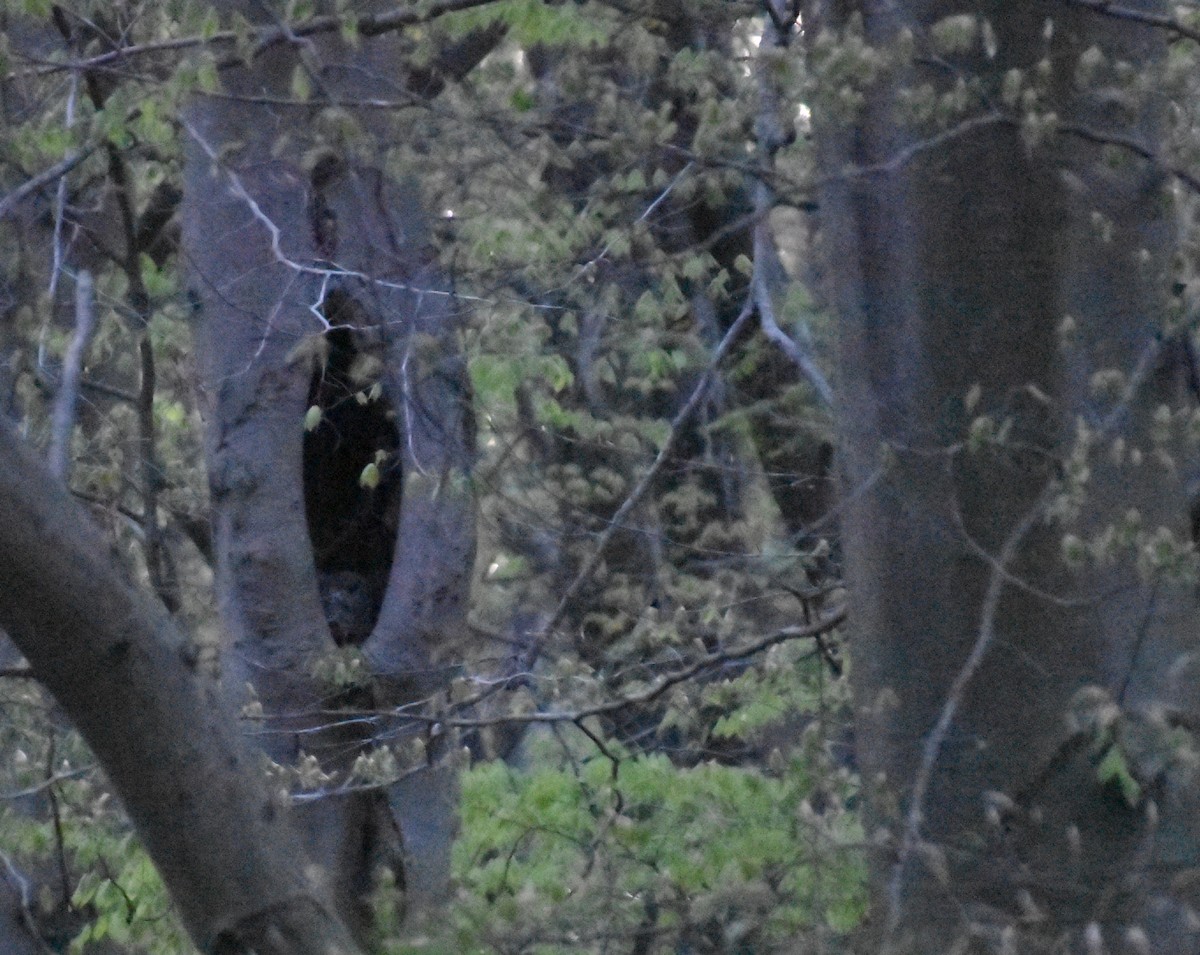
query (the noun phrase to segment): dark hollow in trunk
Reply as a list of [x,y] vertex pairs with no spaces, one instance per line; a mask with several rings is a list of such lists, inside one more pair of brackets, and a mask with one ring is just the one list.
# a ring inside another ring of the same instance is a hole
[[[392,405],[379,378],[382,344],[372,338],[372,330],[354,326],[359,309],[348,296],[334,293],[325,310],[333,328],[325,335],[325,360],[314,368],[307,404],[320,409],[320,422],[306,432],[303,445],[303,469],[305,512],[324,607],[335,642],[361,644],[374,627],[390,573],[396,540],[403,476],[399,454],[400,438]],[[378,472],[378,483],[373,486],[363,475],[372,464]]]

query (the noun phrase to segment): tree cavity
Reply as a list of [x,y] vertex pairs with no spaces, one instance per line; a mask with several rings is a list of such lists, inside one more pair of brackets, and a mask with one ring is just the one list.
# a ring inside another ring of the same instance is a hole
[[384,382],[384,344],[377,329],[367,327],[361,309],[347,294],[336,292],[329,295],[324,311],[331,327],[324,337],[323,360],[316,362],[309,390],[303,449],[304,495],[307,521],[324,609],[333,636],[338,645],[362,643],[375,625],[389,576],[397,533],[402,480],[399,456],[400,436]]

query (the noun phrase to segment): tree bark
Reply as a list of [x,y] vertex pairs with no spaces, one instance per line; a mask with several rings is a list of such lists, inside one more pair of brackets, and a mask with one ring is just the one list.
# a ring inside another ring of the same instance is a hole
[[[1148,554],[1155,539],[1187,551],[1187,475],[1196,450],[1156,431],[1154,415],[1188,406],[1186,348],[1163,327],[1174,231],[1163,170],[1129,151],[1084,141],[1073,128],[1159,150],[1164,114],[1150,78],[1166,53],[1161,34],[1077,13],[1051,2],[975,4],[975,38],[949,52],[933,38],[961,4],[910,0],[901,4],[835,4],[828,23],[815,8],[805,22],[815,63],[857,33],[883,64],[875,81],[858,83],[862,106],[848,105],[844,87],[823,89],[815,110],[825,183],[820,205],[837,278],[841,324],[839,417],[846,478],[844,538],[849,589],[854,594],[853,675],[859,754],[878,853],[872,866],[873,926],[891,952],[1067,950],[1193,952],[1199,938],[1177,877],[1200,859],[1194,797],[1174,761],[1195,747],[1190,735],[1173,750],[1144,744],[1192,718],[1195,590]],[[944,94],[960,75],[979,84],[979,98],[943,126],[919,125],[905,111],[905,97],[923,83]],[[1133,522],[1137,526],[1076,575],[1062,559],[1068,535],[1093,543]],[[1135,65],[1148,80],[1117,108],[1111,65],[1120,59]],[[1001,107],[1010,69],[1042,91],[1031,109]],[[1095,83],[1078,83],[1080,56],[1094,45],[1108,57]],[[1109,368],[1122,374],[1115,401],[1093,391],[1094,375]],[[897,61],[907,30],[915,39],[916,59]],[[1055,114],[1041,138],[1034,124]]]
[[[390,743],[427,730],[423,723],[393,726],[339,717],[337,695],[314,676],[314,663],[335,649],[318,590],[318,574],[353,573],[375,596],[375,616],[359,649],[374,682],[371,702],[381,711],[423,700],[447,685],[462,658],[467,595],[474,556],[474,505],[468,478],[475,440],[470,391],[458,340],[465,314],[433,262],[418,194],[382,171],[391,121],[353,103],[393,95],[391,79],[403,65],[403,42],[387,35],[350,47],[335,37],[317,37],[303,58],[293,47],[267,50],[250,65],[225,70],[224,86],[246,100],[197,97],[188,110],[188,165],[182,226],[200,312],[200,348],[209,407],[208,448],[221,606],[231,645],[228,666],[255,689],[266,720],[260,742],[275,761],[290,767],[304,754],[317,757],[333,779],[328,795],[305,802],[303,822],[312,855],[327,871],[344,917],[364,936],[370,923],[366,900],[380,864],[399,870],[410,896],[439,897],[448,887],[450,846],[456,827],[455,773],[438,764],[442,750],[429,746],[430,764],[397,787],[337,793],[359,754],[371,751],[374,735]],[[320,120],[330,100],[358,123],[362,139],[350,150]],[[287,103],[295,71],[307,71],[317,85],[312,103]],[[370,383],[353,384],[359,359],[375,364],[380,392],[363,405]],[[456,68],[467,69],[483,55],[478,45],[461,52]],[[305,438],[306,408],[320,405],[323,419]],[[367,407],[375,422],[359,435],[358,409]],[[380,477],[376,488],[360,480],[369,464]],[[404,861],[399,858],[397,831],[404,833]],[[503,31],[487,31],[493,46]]]
[[214,682],[203,675],[196,648],[180,634],[164,609],[127,582],[111,558],[103,536],[6,423],[0,422],[0,510],[6,517],[0,524],[0,622],[100,759],[173,896],[196,944],[204,952],[357,953],[322,890],[311,881],[286,808],[269,794],[256,760],[233,731],[233,721]]

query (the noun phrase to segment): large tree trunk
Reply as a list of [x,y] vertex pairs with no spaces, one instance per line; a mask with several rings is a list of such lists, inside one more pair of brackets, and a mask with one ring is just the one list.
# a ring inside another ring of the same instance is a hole
[[[1166,51],[1161,34],[1045,2],[973,4],[991,23],[953,51],[944,39],[965,22],[934,23],[964,11],[958,3],[912,0],[897,4],[851,3],[885,64],[856,112],[841,88],[823,89],[817,115],[826,185],[822,201],[842,320],[840,415],[847,489],[844,530],[849,589],[854,593],[853,675],[860,755],[872,829],[887,835],[873,865],[874,925],[892,952],[1057,950],[1191,952],[1200,940],[1177,876],[1200,861],[1195,801],[1179,763],[1194,747],[1189,735],[1166,737],[1194,711],[1195,591],[1172,575],[1175,552],[1189,543],[1184,475],[1194,457],[1155,411],[1189,402],[1187,349],[1163,327],[1174,230],[1163,172],[1131,150],[1088,143],[1079,128],[1158,152],[1163,113],[1152,92],[1116,88],[1109,65],[1083,90],[1074,81],[1080,55],[1092,46],[1151,75]],[[943,128],[916,126],[904,114],[904,93],[924,83],[945,92],[959,75],[980,78],[980,101]],[[1055,112],[1063,127],[1034,138],[1036,115],[1006,112],[1002,87],[1013,68],[1042,89],[1035,109]],[[1131,531],[1074,574],[1063,560],[1064,540],[1090,541],[1123,524]],[[854,20],[820,23],[817,9],[806,21],[817,71]],[[1125,376],[1111,399],[1092,391],[1093,374],[1111,368]],[[907,29],[917,38],[915,62],[887,64]]]
[[215,684],[203,674],[197,650],[178,631],[163,608],[126,582],[111,557],[105,540],[59,483],[52,479],[6,423],[0,422],[0,511],[5,517],[0,523],[0,621],[100,759],[178,905],[190,934],[204,952],[347,953],[357,952],[322,888],[311,881],[287,809],[269,794],[255,758],[238,737]]
[[[425,728],[339,718],[336,709],[410,705],[446,687],[461,655],[468,588],[474,553],[474,512],[468,477],[475,437],[468,381],[458,339],[465,313],[437,271],[418,196],[381,171],[393,128],[375,111],[353,109],[356,100],[388,98],[391,78],[403,70],[402,41],[385,35],[350,48],[338,37],[318,37],[301,57],[293,47],[267,50],[251,66],[226,69],[224,86],[246,100],[198,97],[187,112],[188,154],[183,233],[201,311],[200,353],[210,409],[208,447],[221,606],[230,641],[231,687],[252,686],[265,716],[260,741],[272,759],[287,767],[313,755],[334,781],[304,804],[303,819],[311,853],[327,871],[344,916],[364,934],[369,926],[366,901],[379,866],[391,867],[419,898],[445,893],[456,814],[454,775],[441,746],[428,746],[429,764],[382,788],[339,792],[359,755],[371,753],[376,737],[392,744]],[[374,684],[370,690],[339,693],[314,675],[314,665],[333,654],[336,643],[357,645]],[[469,69],[503,33],[492,30],[438,66],[445,73]],[[329,123],[329,99],[361,136],[350,149]],[[297,70],[317,83],[313,102],[288,104]],[[422,81],[422,92],[436,92],[440,78]],[[335,606],[360,603],[344,617]]]

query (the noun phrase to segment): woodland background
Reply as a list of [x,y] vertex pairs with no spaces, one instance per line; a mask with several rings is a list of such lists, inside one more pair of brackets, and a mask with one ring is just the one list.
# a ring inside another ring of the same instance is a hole
[[254,0],[63,3],[11,0],[0,5],[0,624],[12,639],[0,648],[0,945],[6,952],[840,952],[1194,952],[1200,949],[1196,621],[1200,367],[1195,356],[1196,69],[1200,11],[1194,4],[1095,0],[843,2],[428,0],[412,4]]

